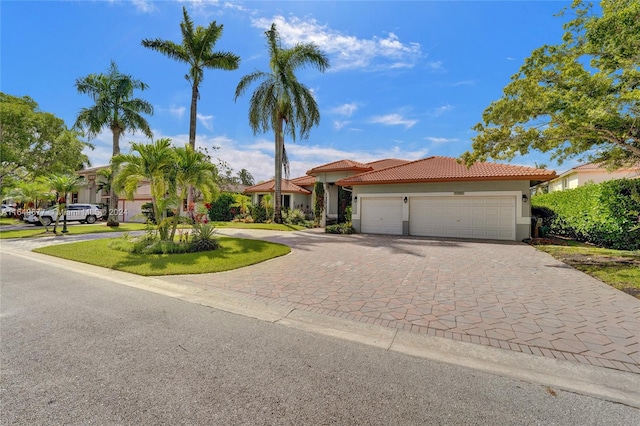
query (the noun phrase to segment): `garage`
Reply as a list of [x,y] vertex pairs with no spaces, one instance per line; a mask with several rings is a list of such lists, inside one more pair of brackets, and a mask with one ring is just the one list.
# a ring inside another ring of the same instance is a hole
[[396,235],[402,235],[402,198],[396,197],[389,197],[387,198],[362,198],[361,207],[361,232],[366,233]]
[[489,239],[506,240],[516,240],[516,198],[512,196],[485,196],[481,197],[465,196],[433,196],[431,197],[411,197],[409,209],[409,235],[420,236]]

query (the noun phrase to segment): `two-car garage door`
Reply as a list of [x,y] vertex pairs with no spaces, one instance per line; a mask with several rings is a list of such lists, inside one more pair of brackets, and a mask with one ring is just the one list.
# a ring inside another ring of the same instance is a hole
[[[412,196],[408,200],[409,235],[422,236],[515,240],[515,196],[440,196],[418,197]],[[368,233],[402,235],[402,219],[403,199],[399,197],[389,197],[387,198],[363,198],[361,208],[361,232]]]

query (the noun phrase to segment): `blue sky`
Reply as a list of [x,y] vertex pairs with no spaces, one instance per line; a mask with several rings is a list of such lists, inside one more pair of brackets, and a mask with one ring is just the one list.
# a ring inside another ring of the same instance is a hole
[[[398,2],[376,1],[301,2],[129,1],[1,1],[1,37],[0,90],[13,96],[31,96],[43,111],[51,112],[72,126],[80,109],[92,105],[89,96],[77,94],[73,83],[78,78],[107,71],[111,60],[116,62],[120,70],[149,84],[149,90],[135,93],[153,104],[155,111],[148,119],[156,138],[169,137],[179,146],[188,141],[190,86],[184,78],[188,67],[140,45],[143,38],[159,38],[181,42],[179,27],[184,5],[196,25],[224,24],[224,31],[215,48],[240,55],[241,67],[234,71],[206,70],[198,108],[197,142],[237,171],[246,167],[258,181],[273,177],[273,133],[252,135],[247,117],[250,92],[234,103],[234,90],[241,77],[257,69],[269,70],[264,31],[275,22],[285,43],[315,42],[328,54],[332,68],[323,74],[310,69],[299,73],[299,80],[313,90],[321,111],[321,124],[312,130],[308,141],[286,142],[291,164],[291,177],[301,176],[311,167],[345,158],[366,162],[391,157],[411,160],[437,155],[457,157],[470,148],[474,124],[480,121],[483,110],[501,95],[503,89],[535,47],[561,42],[563,18],[553,16],[571,3],[567,1],[468,1],[456,2],[414,1]],[[92,142],[97,148],[87,152],[94,166],[108,164],[111,152],[111,134],[107,129]],[[558,166],[544,154],[534,153],[514,159],[512,164],[529,165],[544,163],[560,173],[576,164],[570,161]],[[120,145],[127,153],[130,141],[146,141],[143,136],[126,134]]]

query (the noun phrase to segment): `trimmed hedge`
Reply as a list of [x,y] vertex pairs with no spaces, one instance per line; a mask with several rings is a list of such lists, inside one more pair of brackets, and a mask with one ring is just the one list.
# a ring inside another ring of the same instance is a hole
[[221,193],[215,201],[211,203],[211,206],[209,210],[209,217],[211,221],[229,221],[233,220],[234,216],[233,212],[231,210],[231,205],[235,203],[234,194],[230,193]]
[[608,181],[600,184],[588,184],[574,189],[533,196],[531,201],[534,208],[546,208],[554,214],[543,219],[544,225],[550,227],[549,232],[555,234],[594,244],[603,247],[625,250],[640,250],[640,223],[638,223],[640,211],[640,179],[633,180],[621,179]]

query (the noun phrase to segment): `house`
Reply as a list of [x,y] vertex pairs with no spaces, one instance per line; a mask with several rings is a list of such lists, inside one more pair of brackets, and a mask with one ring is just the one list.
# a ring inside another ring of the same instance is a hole
[[353,204],[352,223],[357,232],[397,235],[492,239],[518,241],[530,237],[530,206],[528,194],[531,182],[545,181],[555,177],[555,171],[496,163],[477,163],[468,168],[453,158],[435,156],[355,175],[338,180],[336,184],[344,188],[351,188]]
[[[100,183],[105,183],[105,178],[98,173],[102,170],[107,169],[111,166],[99,166],[78,171],[77,174],[84,179],[85,185],[76,193],[71,194],[71,203],[85,203],[98,204],[104,207],[106,212],[109,202],[109,190],[100,187]],[[119,221],[126,222],[145,222],[146,218],[142,213],[142,205],[152,201],[150,185],[147,183],[142,183],[138,187],[133,200],[129,200],[124,197],[119,197],[117,212]]]
[[608,170],[601,165],[594,163],[587,163],[573,168],[561,174],[555,178],[538,186],[541,187],[548,186],[548,192],[553,192],[576,188],[590,182],[593,183],[601,183],[605,181],[625,178],[629,179],[636,178],[640,178],[640,164],[633,167],[622,168],[612,171]]
[[[304,176],[292,180],[286,179],[282,179],[281,184],[281,207],[289,209],[299,209],[308,214],[312,211],[312,195],[315,178],[308,176]],[[271,180],[259,183],[259,184],[245,188],[244,193],[251,196],[253,204],[259,204],[265,195],[275,193],[275,178]]]
[[[477,163],[468,168],[453,158],[436,156],[414,161],[388,159],[367,163],[348,160],[342,160],[322,165],[309,170],[305,176],[291,180],[282,180],[283,207],[297,208],[301,205],[313,207],[314,198],[313,193],[316,182],[324,184],[325,206],[320,223],[324,226],[328,223],[343,221],[347,207],[352,207],[352,223],[357,232],[381,234],[488,239],[519,241],[530,237],[531,218],[530,214],[529,189],[532,184],[549,181],[557,176],[554,171],[529,167],[492,163]],[[258,202],[261,195],[274,192],[274,180],[245,189],[254,196],[253,202]]]

